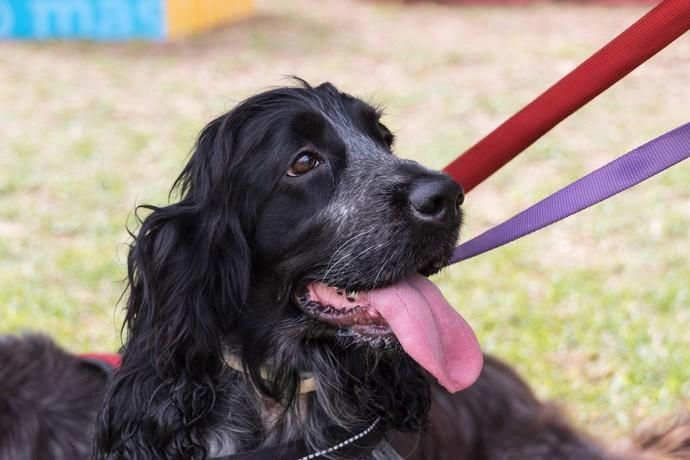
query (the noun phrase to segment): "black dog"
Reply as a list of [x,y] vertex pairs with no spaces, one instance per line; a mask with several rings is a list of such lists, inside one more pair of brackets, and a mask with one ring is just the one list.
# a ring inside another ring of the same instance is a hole
[[[538,402],[527,387],[508,367],[489,357],[476,385],[452,396],[438,384],[452,390],[464,389],[476,379],[482,362],[473,333],[425,277],[444,267],[456,242],[461,221],[462,190],[448,177],[391,154],[393,137],[375,109],[327,84],[314,88],[306,85],[276,89],[250,98],[211,123],[202,131],[191,159],[175,184],[181,199],[168,207],[149,207],[129,253],[129,290],[123,363],[108,385],[96,424],[95,459],[302,458],[347,458],[398,459],[399,453],[420,459],[609,459],[601,448],[568,426],[554,411]],[[19,364],[0,370],[0,411],[5,404],[21,419],[24,413],[37,417],[41,429],[24,428],[0,442],[0,454],[18,452],[27,431],[37,440],[58,415],[31,402],[51,393],[54,401],[65,388],[32,387],[23,394],[8,376],[24,371]],[[64,444],[89,442],[95,408],[78,416],[85,429],[55,441]],[[63,360],[80,361],[51,350],[45,353]],[[682,445],[673,443],[675,458],[681,458]],[[89,401],[99,397],[98,390],[88,389]],[[12,425],[1,411],[0,427]],[[27,378],[47,379],[47,370]],[[91,375],[101,385],[104,376]]]
[[[107,393],[98,426],[97,457],[106,458],[194,458],[215,457],[303,439],[310,453],[325,450],[375,425],[382,435],[391,430],[419,431],[425,424],[429,398],[427,376],[398,346],[403,339],[413,344],[419,361],[431,368],[446,385],[455,389],[472,383],[481,367],[481,357],[471,331],[455,313],[437,332],[431,319],[422,317],[427,304],[439,305],[438,294],[424,277],[444,267],[456,243],[461,219],[462,190],[451,178],[391,154],[392,136],[372,107],[325,84],[313,89],[306,85],[299,88],[280,88],[252,97],[204,128],[191,159],[177,181],[181,201],[162,208],[150,207],[129,254],[129,297],[126,316],[127,336],[122,365]],[[423,350],[424,333],[432,337],[446,330],[457,333],[457,354],[447,357],[442,350]],[[298,390],[306,375],[315,380],[316,391],[300,395]],[[445,321],[450,308],[442,304],[426,314]],[[241,365],[241,372],[228,365],[228,357]],[[394,335],[392,327],[406,332]]]

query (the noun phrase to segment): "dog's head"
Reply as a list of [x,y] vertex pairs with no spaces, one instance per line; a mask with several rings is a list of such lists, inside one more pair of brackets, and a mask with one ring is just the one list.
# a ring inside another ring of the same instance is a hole
[[[318,364],[351,361],[348,372],[366,378],[366,369],[356,369],[358,356],[400,354],[398,344],[436,376],[451,359],[463,363],[462,387],[475,378],[481,358],[473,336],[464,321],[448,317],[450,308],[425,277],[443,267],[451,256],[461,224],[462,189],[448,176],[392,154],[393,135],[380,119],[380,111],[326,83],[314,88],[306,84],[297,87],[279,88],[251,97],[206,126],[200,135],[194,152],[176,183],[181,200],[166,207],[150,207],[129,256],[130,293],[127,310],[128,341],[125,348],[125,369],[135,354],[153,362],[158,377],[176,383],[176,404],[188,419],[200,416],[189,400],[198,400],[203,388],[213,393],[214,377],[222,371],[224,353],[238,353],[260,387],[275,396],[292,389],[301,372],[319,372]],[[432,337],[440,330],[447,335],[459,330],[458,348],[468,348],[470,354],[448,356],[436,350],[416,350],[443,346]],[[260,374],[268,369],[273,386],[267,389]]]
[[[164,334],[174,334],[175,341],[188,334],[195,341],[208,336],[269,336],[278,326],[303,342],[334,339],[343,349],[353,344],[382,348],[396,347],[398,342],[384,313],[371,302],[385,292],[387,296],[405,296],[409,290],[385,291],[385,287],[397,286],[414,275],[431,275],[447,263],[459,235],[463,190],[448,176],[392,154],[393,134],[381,121],[380,111],[326,83],[314,88],[307,85],[276,89],[253,96],[206,126],[199,137],[195,151],[176,183],[181,193],[180,202],[155,210],[144,222],[130,257],[132,295],[127,316],[130,327],[136,327],[143,313],[150,330],[161,331],[151,347],[160,349],[159,357],[173,352]],[[142,311],[142,303],[153,307]]]
[[269,148],[253,153],[257,158],[244,164],[251,170],[239,173],[246,178],[258,173],[256,179],[244,180],[248,199],[264,194],[257,202],[255,227],[251,235],[253,284],[260,287],[251,293],[262,296],[250,305],[267,305],[275,317],[306,317],[312,320],[303,322],[307,337],[338,336],[375,346],[389,346],[395,343],[389,326],[369,304],[366,293],[393,284],[413,274],[429,275],[445,265],[457,240],[461,219],[462,189],[450,178],[411,161],[398,158],[392,153],[393,135],[380,121],[380,112],[360,100],[340,92],[329,83],[315,88],[289,88],[266,93],[245,102],[256,109],[254,123],[248,122],[245,129],[265,139]]

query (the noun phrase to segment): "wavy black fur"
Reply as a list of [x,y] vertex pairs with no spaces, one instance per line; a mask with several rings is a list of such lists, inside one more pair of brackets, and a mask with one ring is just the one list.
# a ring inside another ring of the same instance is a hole
[[0,336],[0,460],[81,460],[89,457],[94,433],[94,420],[108,380],[108,370],[95,361],[78,358],[63,351],[47,337],[38,335],[27,335],[23,337]]

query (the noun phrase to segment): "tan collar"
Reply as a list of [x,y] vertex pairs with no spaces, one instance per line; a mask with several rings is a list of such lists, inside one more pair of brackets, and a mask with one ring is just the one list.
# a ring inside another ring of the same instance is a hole
[[[314,377],[310,375],[310,376],[301,378],[298,391],[299,394],[304,394],[316,391],[316,381]],[[244,372],[244,369],[240,360],[239,357],[233,354],[227,353],[224,357],[226,364],[237,371]],[[267,381],[269,380],[267,371],[262,368],[261,371],[261,378]]]

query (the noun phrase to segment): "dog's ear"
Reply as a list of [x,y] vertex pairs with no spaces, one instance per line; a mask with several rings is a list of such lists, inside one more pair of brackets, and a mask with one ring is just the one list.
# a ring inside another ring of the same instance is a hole
[[125,322],[128,334],[127,347],[144,345],[142,351],[152,356],[157,372],[168,379],[170,368],[195,372],[197,367],[205,369],[211,364],[204,360],[217,358],[222,337],[226,334],[246,300],[249,287],[250,255],[246,235],[248,212],[240,207],[241,200],[234,198],[230,177],[240,154],[233,150],[233,132],[230,114],[214,120],[200,134],[194,153],[175,184],[182,195],[179,202],[165,207],[139,207],[152,211],[142,223],[128,256],[128,271],[130,291]]
[[181,195],[179,202],[163,207],[144,206],[139,208],[148,212],[130,249],[128,260],[129,295],[125,321],[126,342],[123,352],[123,363],[106,398],[99,418],[98,449],[118,458],[114,452],[131,454],[170,452],[174,458],[197,458],[189,453],[202,448],[202,440],[190,436],[212,410],[216,395],[214,391],[222,364],[223,341],[246,301],[250,282],[250,253],[245,233],[248,210],[239,209],[228,180],[242,153],[233,151],[233,131],[231,113],[213,121],[203,130],[188,164],[176,183]]

